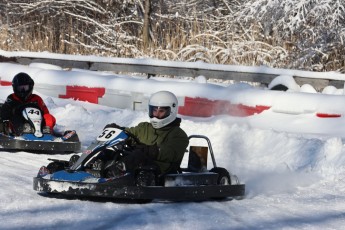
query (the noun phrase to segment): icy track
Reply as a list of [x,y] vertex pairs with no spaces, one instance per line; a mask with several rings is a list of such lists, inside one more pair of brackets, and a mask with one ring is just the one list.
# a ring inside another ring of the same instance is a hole
[[[307,115],[288,116],[267,111],[262,114],[247,118],[233,118],[226,116],[207,118],[183,117],[182,127],[188,135],[199,134],[208,136],[212,143],[218,165],[226,168],[238,176],[241,181],[246,184],[246,197],[242,200],[209,201],[201,202],[172,202],[155,200],[151,203],[141,204],[107,200],[89,200],[67,199],[59,196],[51,198],[32,190],[32,178],[37,174],[39,167],[48,163],[47,158],[69,159],[70,155],[42,155],[23,152],[1,152],[0,163],[1,187],[0,192],[0,229],[123,229],[223,229],[342,229],[345,224],[345,151],[342,139],[345,135],[345,118],[322,119]],[[132,126],[141,121],[148,120],[147,113],[104,107],[81,102],[51,98],[44,98],[51,112],[57,119],[59,129],[76,129],[85,149],[107,123],[114,122],[124,126]],[[0,96],[3,100],[11,90],[1,86]]]

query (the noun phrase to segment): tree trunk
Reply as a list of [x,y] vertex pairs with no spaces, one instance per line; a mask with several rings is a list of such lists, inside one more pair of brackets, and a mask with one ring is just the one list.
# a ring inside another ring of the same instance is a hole
[[149,39],[150,21],[150,14],[151,4],[151,0],[144,0],[145,3],[144,8],[144,17],[143,32],[142,36],[143,40],[143,43],[144,49],[147,49],[149,45]]

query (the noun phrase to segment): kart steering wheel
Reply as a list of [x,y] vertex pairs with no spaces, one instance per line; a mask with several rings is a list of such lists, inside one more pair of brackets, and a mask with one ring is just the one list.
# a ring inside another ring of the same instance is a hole
[[133,134],[129,131],[127,130],[123,127],[121,129],[131,138],[134,140],[135,144],[142,144],[140,140],[139,141],[138,137]]

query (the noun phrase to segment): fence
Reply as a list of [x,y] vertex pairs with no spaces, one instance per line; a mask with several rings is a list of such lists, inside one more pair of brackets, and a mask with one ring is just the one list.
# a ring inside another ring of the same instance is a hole
[[10,61],[25,65],[36,62],[57,65],[63,68],[76,68],[100,71],[111,71],[115,73],[138,73],[147,75],[149,77],[153,75],[160,75],[176,77],[180,76],[191,77],[203,76],[207,79],[232,80],[238,82],[248,82],[259,83],[267,86],[274,78],[280,75],[289,75],[293,76],[297,84],[302,85],[307,83],[311,85],[317,90],[321,90],[326,86],[331,85],[340,88],[344,88],[345,74],[340,73],[318,72],[303,71],[295,70],[277,69],[261,66],[252,67],[246,66],[235,66],[229,65],[211,64],[200,62],[188,62],[166,61],[151,59],[108,58],[108,57],[85,56],[67,55],[47,53],[23,52],[14,52],[0,51],[0,62]]

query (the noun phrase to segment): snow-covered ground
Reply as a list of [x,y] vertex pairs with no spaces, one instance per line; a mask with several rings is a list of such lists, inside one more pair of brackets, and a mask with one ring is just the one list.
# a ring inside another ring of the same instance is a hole
[[[201,134],[210,137],[218,166],[227,168],[239,177],[240,181],[246,184],[246,197],[242,200],[209,201],[201,202],[172,202],[156,200],[147,204],[138,204],[107,200],[96,201],[92,200],[65,199],[61,197],[47,197],[32,190],[32,180],[40,167],[48,163],[48,158],[68,159],[71,155],[47,155],[22,152],[0,152],[0,173],[1,177],[0,202],[0,229],[175,229],[342,229],[345,223],[345,150],[342,137],[345,137],[345,118],[319,118],[311,114],[289,115],[268,110],[260,114],[244,118],[225,116],[218,116],[207,118],[183,117],[182,127],[188,135]],[[125,126],[131,126],[148,119],[146,112],[113,108],[67,99],[52,98],[42,95],[51,112],[57,119],[59,129],[76,129],[85,148],[99,134],[105,124],[112,122]],[[11,87],[1,86],[0,91],[0,102],[12,91]]]

